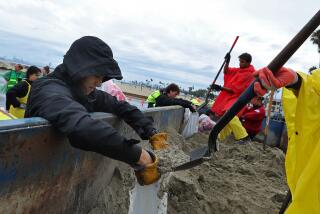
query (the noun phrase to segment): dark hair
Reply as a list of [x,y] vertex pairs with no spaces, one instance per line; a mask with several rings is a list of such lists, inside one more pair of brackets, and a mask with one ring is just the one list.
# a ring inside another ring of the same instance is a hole
[[166,94],[170,93],[170,91],[174,91],[179,93],[177,94],[180,94],[180,90],[179,86],[173,83],[170,84],[166,87],[164,91],[165,91]]
[[41,73],[41,71],[38,67],[34,66],[30,66],[27,70],[26,75],[27,80],[30,76],[31,75],[39,73]]
[[23,66],[21,64],[17,64],[15,65],[19,67],[19,69],[23,69]]
[[49,66],[44,66],[43,68],[48,74],[50,71],[50,70]]
[[252,59],[252,56],[248,53],[244,53],[240,55],[239,58],[240,59],[242,59],[249,63],[251,63]]

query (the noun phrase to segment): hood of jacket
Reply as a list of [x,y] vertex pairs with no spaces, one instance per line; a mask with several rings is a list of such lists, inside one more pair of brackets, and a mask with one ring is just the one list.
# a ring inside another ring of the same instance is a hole
[[58,66],[53,73],[56,77],[65,81],[72,85],[78,83],[82,79],[88,76],[92,75],[96,75],[103,76],[103,82],[111,79],[115,79],[120,80],[123,78],[119,67],[117,62],[113,58],[113,54],[111,48],[104,42],[100,39],[96,37],[90,36],[85,36],[75,41],[64,56],[63,63]]

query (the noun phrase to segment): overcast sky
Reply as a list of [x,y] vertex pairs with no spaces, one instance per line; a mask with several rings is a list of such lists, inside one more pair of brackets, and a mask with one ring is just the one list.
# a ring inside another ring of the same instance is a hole
[[[232,53],[231,66],[238,66],[238,56],[245,51],[253,55],[253,65],[257,68],[267,65],[303,26],[320,8],[320,0],[270,0],[266,1],[248,0],[232,0],[228,1],[208,0],[163,0],[159,1],[147,0],[119,0],[115,1],[97,0],[86,1],[82,0],[12,0],[8,1],[0,0],[0,56],[17,57],[33,63],[46,64],[50,62],[54,65],[61,63],[64,54],[72,42],[82,36],[89,35],[97,36],[110,45],[113,50],[115,59],[119,62],[125,80],[144,80],[152,78],[156,81],[176,82],[182,86],[207,87],[214,78],[223,61],[224,56],[229,49],[236,36],[241,36]],[[311,67],[319,64],[319,55],[317,51],[317,46],[312,44],[308,39],[286,65],[294,69],[307,71]],[[222,80],[222,74],[219,80],[220,84]]]

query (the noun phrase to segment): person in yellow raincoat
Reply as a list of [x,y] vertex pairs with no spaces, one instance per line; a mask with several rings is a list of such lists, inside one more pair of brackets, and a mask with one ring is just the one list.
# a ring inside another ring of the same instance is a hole
[[32,83],[33,82],[41,75],[41,71],[38,67],[34,66],[30,66],[27,71],[26,74],[26,79],[25,79],[21,81],[10,89],[8,91],[6,95],[6,106],[9,106],[9,113],[17,118],[24,118],[25,110],[28,98]]
[[295,72],[290,69],[282,68],[274,75],[268,68],[263,68],[254,73],[260,79],[260,83],[256,82],[254,86],[255,93],[261,96],[266,93],[266,89],[278,88],[286,86],[283,91],[283,101],[285,117],[288,131],[288,145],[285,164],[286,169],[287,181],[292,196],[292,200],[287,209],[285,214],[316,213],[320,213],[320,122],[320,114],[319,110],[320,104],[320,69],[314,70],[311,76],[301,72]]

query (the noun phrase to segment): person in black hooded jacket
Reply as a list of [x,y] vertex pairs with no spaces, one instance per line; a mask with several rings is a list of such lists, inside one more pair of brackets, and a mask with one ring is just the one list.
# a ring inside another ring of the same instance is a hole
[[144,116],[142,112],[135,107],[124,101],[119,101],[114,97],[105,92],[96,89],[101,83],[110,79],[122,79],[122,75],[119,67],[117,63],[113,58],[113,54],[111,48],[104,42],[97,37],[85,36],[75,41],[65,55],[62,63],[50,74],[34,82],[29,97],[26,110],[25,117],[31,117],[36,116],[45,118],[52,123],[55,128],[66,134],[72,146],[84,150],[96,152],[114,159],[128,163],[136,169],[136,175],[140,184],[150,184],[156,181],[160,176],[157,170],[158,159],[152,152],[148,152],[137,145],[137,140],[131,139],[127,139],[122,136],[105,121],[95,120],[90,117],[90,112],[104,112],[113,113],[130,125],[142,139],[149,140],[154,149],[163,148],[167,146],[165,133],[158,133],[150,119]]
[[168,106],[179,105],[185,108],[189,108],[191,110],[189,111],[195,112],[195,106],[193,106],[191,102],[183,99],[177,98],[176,98],[179,94],[180,93],[180,89],[179,86],[173,83],[170,83],[165,89],[161,90],[160,91],[160,95],[155,99],[156,103],[155,107]]

